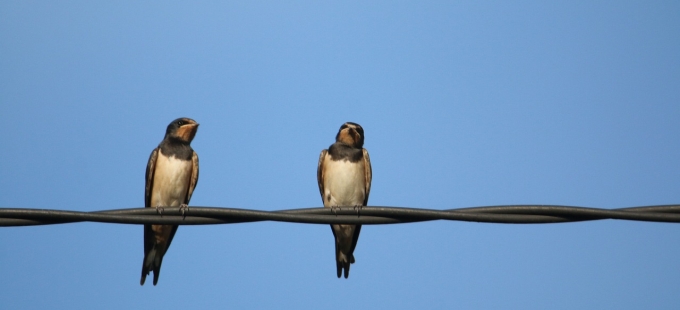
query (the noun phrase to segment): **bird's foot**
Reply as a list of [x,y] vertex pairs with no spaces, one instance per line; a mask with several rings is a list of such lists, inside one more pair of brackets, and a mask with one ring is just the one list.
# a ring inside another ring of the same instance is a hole
[[183,216],[183,220],[184,220],[186,216],[186,212],[187,214],[189,210],[189,206],[186,204],[182,204],[179,206],[179,210],[182,216]]
[[337,216],[337,210],[341,209],[340,208],[336,206],[332,206],[330,207],[332,212]]
[[356,210],[358,218],[359,216],[360,218],[360,212],[363,207],[362,205],[355,205],[353,208]]
[[164,209],[164,208],[160,206],[156,206],[156,210],[158,214],[162,216]]

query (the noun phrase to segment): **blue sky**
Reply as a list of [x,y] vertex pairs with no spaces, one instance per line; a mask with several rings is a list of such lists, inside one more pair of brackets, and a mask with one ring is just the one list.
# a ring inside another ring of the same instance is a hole
[[[143,207],[144,170],[149,153],[161,140],[168,122],[184,115],[202,124],[192,145],[200,157],[200,178],[190,205],[273,210],[322,206],[316,183],[318,153],[332,143],[340,124],[349,120],[363,125],[373,168],[373,183],[369,205],[442,209],[507,204],[553,204],[608,208],[680,203],[680,130],[680,3],[672,1],[465,2],[269,2],[225,3],[216,1],[137,3],[2,1],[0,5],[0,109],[3,149],[0,153],[0,207],[41,208],[86,211]],[[434,222],[363,227],[350,279],[336,279],[332,233],[326,225],[263,223],[180,227],[165,260],[158,286],[138,286],[143,250],[141,226],[89,223],[0,229],[0,303],[6,309],[141,308],[355,308],[576,309],[675,309],[680,302],[680,225],[612,220],[566,224],[514,225],[455,222]]]

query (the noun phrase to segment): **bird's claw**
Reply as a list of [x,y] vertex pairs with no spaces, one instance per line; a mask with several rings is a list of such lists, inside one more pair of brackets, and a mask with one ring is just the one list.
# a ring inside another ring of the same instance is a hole
[[183,221],[186,217],[186,212],[187,214],[189,210],[189,206],[186,204],[182,204],[179,206],[179,210],[183,218]]
[[357,212],[357,216],[360,217],[360,210],[364,207],[361,205],[357,205],[353,207],[356,211]]
[[156,206],[156,210],[158,214],[162,216],[164,209],[164,208],[160,206]]
[[335,206],[331,206],[331,210],[337,217],[337,210],[340,209],[339,207]]

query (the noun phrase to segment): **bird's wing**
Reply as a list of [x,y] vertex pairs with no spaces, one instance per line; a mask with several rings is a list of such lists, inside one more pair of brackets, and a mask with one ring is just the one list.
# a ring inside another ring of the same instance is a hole
[[323,150],[322,150],[319,158],[317,172],[317,177],[318,185],[321,197],[323,202],[325,201],[324,198],[324,173],[323,169],[324,165],[324,161],[329,150],[325,149]]
[[370,191],[371,187],[372,175],[372,170],[371,166],[370,159],[367,149],[363,149],[364,172],[365,181],[364,186],[365,184],[365,195],[363,205],[366,206],[368,201]]
[[151,152],[146,168],[145,187],[145,207],[151,207],[151,194],[153,187],[154,176],[155,172],[155,168],[156,162],[160,148],[158,147]]
[[192,159],[192,172],[186,198],[184,203],[188,205],[198,181],[199,173],[199,161],[198,156],[196,152],[193,152]]
[[[147,165],[145,179],[145,207],[148,208],[152,207],[151,204],[151,196],[153,188],[156,161],[158,156],[159,151],[160,147],[156,147],[151,153]],[[151,251],[154,246],[155,242],[155,235],[152,229],[151,225],[144,225],[144,251],[145,255]]]

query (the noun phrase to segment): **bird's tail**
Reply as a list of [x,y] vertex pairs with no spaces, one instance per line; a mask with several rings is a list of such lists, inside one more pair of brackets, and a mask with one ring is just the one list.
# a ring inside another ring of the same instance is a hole
[[353,255],[351,255],[350,259],[347,259],[347,257],[345,253],[339,252],[338,253],[336,261],[337,277],[340,278],[343,273],[343,269],[344,271],[344,278],[348,278],[349,274],[350,266],[350,264],[354,264],[355,260]]
[[160,272],[162,261],[164,254],[159,244],[156,244],[145,256],[143,263],[140,282],[140,285],[144,285],[147,276],[152,270],[154,274],[153,284],[154,286],[157,284]]

